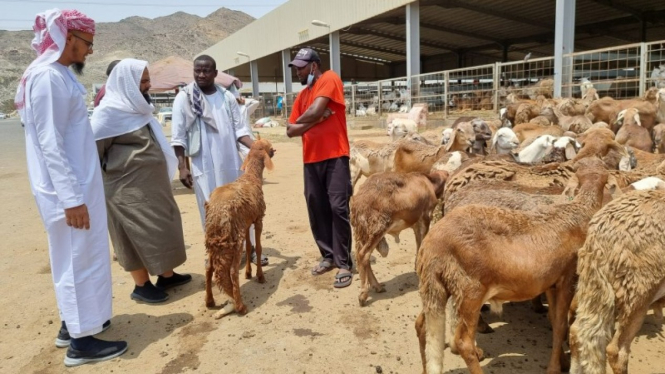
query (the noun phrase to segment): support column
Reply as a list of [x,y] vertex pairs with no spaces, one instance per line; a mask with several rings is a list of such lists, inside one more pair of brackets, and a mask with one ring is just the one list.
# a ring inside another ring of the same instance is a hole
[[339,31],[335,31],[329,34],[330,61],[330,69],[337,73],[341,78],[341,72],[340,49],[340,40]]
[[292,93],[292,73],[291,69],[288,65],[291,61],[291,54],[290,49],[286,49],[281,51],[282,61],[282,68],[284,87],[284,93]]
[[250,70],[252,85],[252,97],[258,100],[259,96],[259,81],[258,66],[258,62],[257,60],[253,60],[251,61],[250,62]]
[[[407,74],[408,86],[410,89],[410,97],[419,96],[419,80],[412,77],[420,74],[420,14],[419,1],[417,1],[406,5],[406,30]],[[411,103],[409,102],[409,108],[411,107]]]
[[555,42],[554,77],[554,97],[572,97],[572,86],[573,59],[568,55],[574,52],[575,24],[575,18],[576,0],[556,0]]

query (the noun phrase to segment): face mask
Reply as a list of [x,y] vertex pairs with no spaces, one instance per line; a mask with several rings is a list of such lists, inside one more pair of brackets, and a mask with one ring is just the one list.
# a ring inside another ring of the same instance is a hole
[[307,86],[311,88],[312,85],[314,80],[313,67],[313,65],[311,65],[310,73],[307,78]]

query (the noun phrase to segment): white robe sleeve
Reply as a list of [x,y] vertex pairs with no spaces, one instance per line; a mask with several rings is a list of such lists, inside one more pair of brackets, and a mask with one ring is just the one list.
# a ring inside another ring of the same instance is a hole
[[251,136],[251,132],[247,128],[244,121],[242,119],[242,114],[239,106],[237,102],[231,93],[227,92],[227,95],[230,95],[230,97],[225,97],[226,101],[230,108],[232,124],[235,132],[236,140],[244,136]]
[[187,104],[187,96],[185,92],[181,91],[176,96],[173,103],[171,124],[172,128],[171,141],[171,146],[180,146],[186,149],[187,147],[186,119],[183,108]]
[[61,76],[55,74],[48,69],[43,72],[37,73],[31,80],[30,97],[38,143],[53,186],[59,200],[65,209],[76,207],[84,204],[84,196],[79,182],[71,166],[65,151],[64,137],[70,124],[69,111],[71,104],[72,96]]

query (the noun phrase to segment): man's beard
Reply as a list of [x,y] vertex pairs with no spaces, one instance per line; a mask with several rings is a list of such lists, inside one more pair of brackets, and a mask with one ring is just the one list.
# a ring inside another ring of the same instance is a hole
[[146,92],[142,93],[142,94],[147,103],[150,104],[152,103],[152,100],[149,94],[147,93],[149,92]]
[[83,69],[84,71],[85,63],[83,62],[76,62],[71,65],[72,69],[76,74],[80,76],[83,75]]

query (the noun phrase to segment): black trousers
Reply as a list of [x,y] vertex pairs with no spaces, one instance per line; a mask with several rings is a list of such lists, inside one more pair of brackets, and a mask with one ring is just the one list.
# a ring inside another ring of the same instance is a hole
[[304,175],[305,195],[308,211],[310,224],[313,235],[321,254],[324,259],[332,260],[337,268],[350,270],[352,266],[351,247],[351,229],[349,217],[349,203],[352,193],[350,177],[349,157],[341,157],[304,165]]

